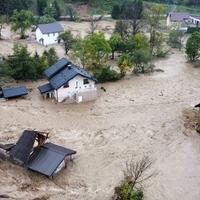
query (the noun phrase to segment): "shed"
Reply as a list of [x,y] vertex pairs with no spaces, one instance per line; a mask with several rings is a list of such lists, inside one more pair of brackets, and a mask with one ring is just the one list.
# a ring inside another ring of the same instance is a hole
[[46,143],[38,149],[33,152],[35,153],[32,154],[30,159],[28,165],[27,164],[28,169],[38,172],[49,177],[53,177],[56,174],[63,168],[66,166],[66,161],[65,163],[66,157],[71,156],[76,153],[76,151],[59,146],[52,143]]
[[28,90],[25,86],[22,86],[18,87],[4,88],[0,89],[2,90],[2,94],[3,98],[9,99],[12,98],[20,97],[28,94]]

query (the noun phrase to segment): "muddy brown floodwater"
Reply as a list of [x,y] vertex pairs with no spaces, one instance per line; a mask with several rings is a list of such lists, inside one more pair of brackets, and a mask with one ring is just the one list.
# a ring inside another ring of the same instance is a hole
[[126,161],[132,158],[138,159],[147,154],[154,161],[153,168],[158,174],[145,184],[145,200],[200,200],[200,137],[197,133],[187,134],[189,130],[185,129],[182,114],[183,110],[191,107],[200,101],[200,69],[194,68],[186,62],[183,54],[175,51],[169,58],[159,60],[155,62],[156,66],[164,71],[146,75],[134,76],[129,76],[125,79],[114,83],[102,84],[107,92],[100,91],[98,101],[82,104],[55,104],[50,101],[43,101],[36,88],[42,82],[28,83],[29,87],[34,88],[30,95],[25,99],[0,103],[0,142],[14,142],[24,129],[31,128],[50,132],[50,139],[59,144],[78,151],[73,164],[71,164],[52,181],[42,176],[6,162],[0,162],[0,194],[6,194],[15,199],[31,199],[88,200],[105,200],[110,199],[114,188],[119,182],[123,176],[123,171]]

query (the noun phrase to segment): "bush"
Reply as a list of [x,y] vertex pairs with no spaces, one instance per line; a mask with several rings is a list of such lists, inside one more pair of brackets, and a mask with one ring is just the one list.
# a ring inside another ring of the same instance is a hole
[[196,61],[200,56],[200,32],[194,32],[187,41],[186,46],[186,53],[189,61]]
[[187,32],[188,33],[200,32],[200,27],[188,27]]
[[111,70],[110,67],[105,67],[107,68],[103,68],[96,70],[96,72],[94,74],[95,77],[98,81],[99,82],[101,83],[111,81],[116,81],[120,79],[121,78],[120,74],[115,71],[116,70]]
[[143,194],[142,190],[137,190],[133,187],[131,183],[130,184],[127,180],[123,182],[120,186],[115,188],[115,193],[116,197],[115,200],[143,200]]

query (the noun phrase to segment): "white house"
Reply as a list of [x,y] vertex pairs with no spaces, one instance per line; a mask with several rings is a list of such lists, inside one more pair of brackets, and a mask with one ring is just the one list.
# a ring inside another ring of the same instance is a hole
[[168,12],[167,19],[167,26],[170,26],[175,24],[176,25],[180,25],[185,24],[187,26],[192,25],[192,24],[196,26],[200,26],[200,16],[189,14],[191,13],[179,12],[170,12],[169,14]]
[[191,23],[192,23],[198,27],[200,26],[200,16],[195,15],[191,15],[190,17]]
[[64,31],[64,30],[60,23],[56,22],[52,23],[46,24],[39,24],[36,29],[36,38],[37,42],[41,43],[43,45],[48,45],[52,44],[59,43],[59,41],[58,37],[60,33]]
[[173,24],[180,24],[186,22],[188,20],[189,20],[190,15],[189,13],[181,12],[170,12],[169,14],[168,12],[167,19],[167,26],[171,26]]
[[50,67],[44,72],[47,77],[49,81],[49,83],[43,85],[38,87],[38,88],[40,92],[43,96],[45,98],[52,98],[56,99],[56,101],[60,102],[64,102],[70,103],[75,102],[79,103],[80,102],[84,102],[94,100],[98,97],[97,96],[96,79],[88,72],[82,68],[76,66],[66,59],[62,58],[56,63]]

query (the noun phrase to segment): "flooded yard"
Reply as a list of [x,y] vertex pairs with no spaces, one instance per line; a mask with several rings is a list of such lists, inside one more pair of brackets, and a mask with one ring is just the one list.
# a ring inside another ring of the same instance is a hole
[[127,161],[133,158],[137,160],[146,154],[154,161],[153,169],[158,173],[145,184],[145,200],[200,200],[200,136],[194,132],[187,134],[192,131],[185,128],[182,114],[185,109],[192,109],[194,105],[200,102],[200,70],[186,63],[184,55],[179,52],[175,51],[168,58],[155,61],[156,67],[165,71],[137,76],[128,76],[123,80],[117,82],[102,84],[106,92],[99,90],[99,96],[98,101],[81,104],[56,104],[50,101],[43,101],[36,89],[42,82],[27,83],[27,87],[34,88],[26,99],[14,100],[0,103],[0,143],[6,143],[16,141],[24,129],[34,129],[50,132],[50,139],[60,145],[77,150],[77,154],[73,162],[52,181],[40,175],[6,162],[0,162],[0,194],[6,194],[15,199],[45,199],[74,200],[78,199],[89,200],[109,200],[113,193],[114,187],[118,185],[123,176],[123,170]]

